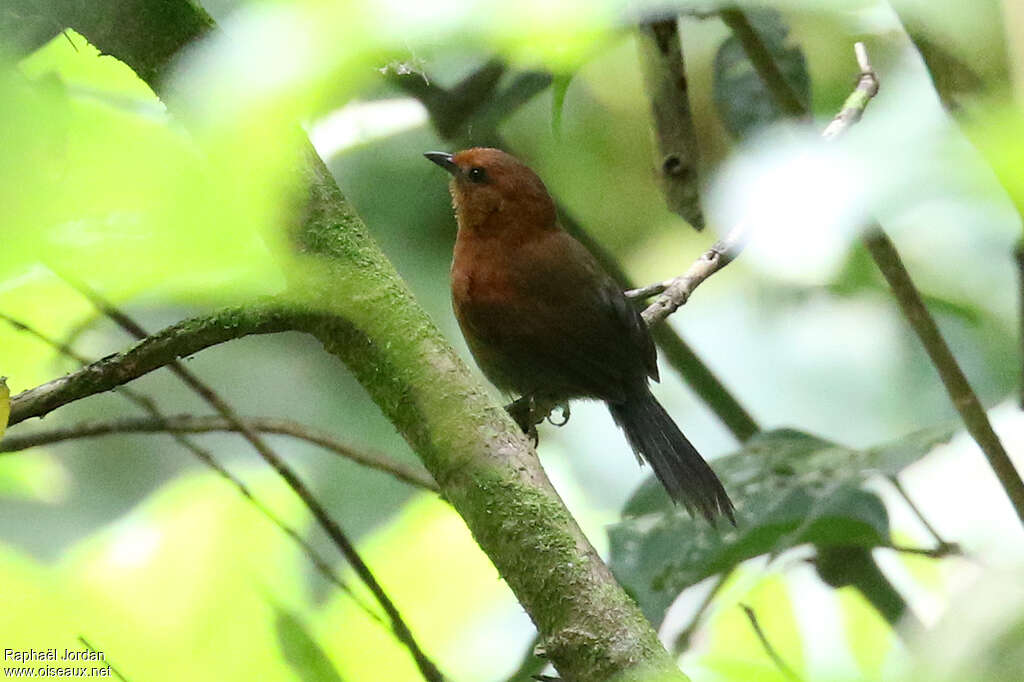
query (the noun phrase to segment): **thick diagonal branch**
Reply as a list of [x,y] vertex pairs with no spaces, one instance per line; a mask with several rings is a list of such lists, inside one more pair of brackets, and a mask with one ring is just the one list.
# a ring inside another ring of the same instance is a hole
[[[454,353],[371,238],[318,157],[310,154],[298,171],[309,193],[304,212],[292,231],[301,267],[288,267],[291,295],[313,319],[305,328],[346,364],[419,456],[538,627],[550,658],[565,680],[685,680],[636,605],[618,585],[555,492],[524,436]],[[105,53],[123,56],[130,66],[137,47],[176,38],[176,52],[211,27],[189,33],[166,25],[165,17],[180,11],[202,18],[201,10],[187,0],[94,0],[87,8],[69,5],[64,19]],[[140,374],[137,367],[122,368],[123,356],[88,377],[69,380],[79,395],[111,383],[108,375]],[[54,409],[63,399],[48,389],[21,400],[20,418]],[[215,330],[209,319],[186,323],[204,331],[209,343],[241,335],[237,328]],[[164,363],[181,355],[163,334],[165,343],[161,350]],[[272,325],[242,319],[254,330],[271,331]],[[137,349],[131,362],[155,364]],[[179,339],[193,353],[197,344]],[[132,11],[140,3],[147,12]]]
[[[354,543],[292,467],[269,444],[259,432],[242,419],[231,405],[205,381],[176,359],[166,367],[226,420],[253,448],[299,498],[385,612],[395,637],[407,648],[424,678],[430,682],[443,682],[444,676],[419,645],[398,609],[357,550]],[[95,306],[127,332],[141,341],[150,335],[134,320],[82,282],[72,282]]]

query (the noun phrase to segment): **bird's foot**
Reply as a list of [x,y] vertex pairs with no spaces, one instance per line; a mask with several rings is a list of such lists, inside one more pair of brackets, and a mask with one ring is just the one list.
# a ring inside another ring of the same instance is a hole
[[[546,419],[551,426],[561,427],[567,424],[571,415],[570,408],[568,402],[566,402],[555,406],[552,410],[548,412]],[[556,408],[560,410],[560,421],[555,421],[552,417],[552,412]]]
[[[570,414],[567,402],[559,403],[547,398],[537,398],[534,394],[523,396],[506,406],[506,410],[525,434],[529,436],[535,447],[539,440],[536,425],[547,419],[553,426],[562,426],[568,421]],[[561,408],[561,421],[557,422],[551,419],[551,412],[556,408]]]
[[523,396],[509,404],[505,408],[508,413],[522,430],[527,435],[534,434],[534,440],[536,433],[534,415],[534,401],[533,396]]

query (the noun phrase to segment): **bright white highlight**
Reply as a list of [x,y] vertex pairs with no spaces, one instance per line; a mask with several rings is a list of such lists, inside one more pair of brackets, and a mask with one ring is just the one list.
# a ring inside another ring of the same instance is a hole
[[309,132],[313,145],[322,158],[327,159],[347,148],[401,132],[425,124],[429,118],[425,108],[416,100],[408,98],[365,102],[355,102],[329,114],[315,123]]

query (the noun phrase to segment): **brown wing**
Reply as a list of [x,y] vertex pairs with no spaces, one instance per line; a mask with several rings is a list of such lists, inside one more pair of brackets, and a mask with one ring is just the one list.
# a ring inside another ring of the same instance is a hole
[[622,294],[617,285],[578,241],[559,229],[521,246],[508,262],[507,285],[500,297],[463,301],[455,310],[478,363],[496,385],[522,393],[542,392],[565,397],[590,396],[619,403],[627,391],[648,376],[657,377],[655,348],[639,313]]

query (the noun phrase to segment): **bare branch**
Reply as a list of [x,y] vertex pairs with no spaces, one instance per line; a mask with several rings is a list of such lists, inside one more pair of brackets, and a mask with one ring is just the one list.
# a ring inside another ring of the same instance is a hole
[[672,17],[641,24],[638,29],[637,36],[641,66],[651,108],[658,155],[657,171],[668,208],[683,218],[699,231],[705,226],[700,204],[698,167],[699,153],[689,98],[688,86],[677,19]]
[[941,334],[936,323],[924,303],[893,243],[879,225],[873,224],[863,237],[863,241],[889,285],[905,317],[918,336],[968,431],[983,452],[1009,498],[1020,520],[1024,524],[1024,483],[989,420],[985,410]]
[[1018,272],[1018,330],[1021,358],[1022,363],[1020,380],[1021,384],[1019,388],[1019,404],[1021,409],[1024,410],[1024,241],[1020,241],[1016,246],[1014,250],[1014,257]]
[[[122,673],[116,668],[113,665],[109,660],[106,660],[106,656],[104,653],[103,659],[107,664],[107,666],[111,672],[115,675],[123,682],[128,682]],[[77,639],[86,647],[86,649],[94,653],[99,653],[97,649],[82,635],[80,634]]]
[[[648,325],[653,325],[669,316],[686,303],[693,292],[701,283],[735,259],[746,245],[753,228],[751,224],[741,223],[732,228],[725,236],[708,250],[683,274],[672,279],[627,291],[626,296],[637,301],[657,294],[660,296],[644,310],[643,316]],[[822,137],[828,140],[834,139],[849,129],[859,118],[864,109],[878,90],[878,79],[871,66],[863,43],[856,43],[855,50],[861,72],[856,89],[847,100],[842,109],[822,133]]]
[[641,294],[648,292],[661,294],[641,313],[647,325],[653,325],[663,320],[687,302],[693,291],[707,278],[730,263],[744,249],[751,226],[744,223],[736,226],[721,240],[717,242],[696,261],[684,274],[660,284],[625,292],[629,298],[641,298]]
[[[384,627],[388,627],[377,613],[366,604],[333,569],[328,563],[297,530],[288,524],[253,494],[250,488],[233,474],[216,459],[211,451],[196,444],[181,432],[166,429],[169,421],[161,412],[153,399],[129,388],[123,386],[118,393],[153,416],[150,421],[158,426],[158,430],[167,430],[176,441],[235,488],[253,507],[298,545],[317,571],[327,580],[348,595],[364,613]],[[50,337],[30,325],[0,313],[0,317],[17,329],[33,336],[56,349],[60,353],[84,365],[89,365],[88,360],[68,345]],[[11,452],[65,439],[57,437],[47,441],[46,435],[59,436],[62,429],[25,436],[9,436],[0,442],[0,452]],[[73,427],[62,431],[74,431]]]
[[[866,229],[862,240],[889,285],[905,317],[914,330],[937,370],[949,396],[972,437],[980,447],[1014,507],[1020,521],[1024,524],[1024,483],[991,425],[986,413],[937,327],[892,242],[876,221]],[[858,120],[863,109],[878,90],[878,83],[863,43],[855,47],[858,63],[862,71],[855,93],[849,98],[840,114],[830,127],[833,131],[831,140]],[[753,63],[764,61],[763,68],[778,73],[778,69],[764,45],[742,43]],[[759,74],[779,101],[786,99],[788,85],[768,73],[758,70]],[[804,111],[793,115],[801,117],[808,113]],[[761,41],[754,33],[755,42]],[[767,60],[759,59],[767,54]]]
[[742,46],[754,69],[771,94],[779,108],[785,115],[797,119],[809,119],[807,108],[785,78],[767,47],[742,10],[734,8],[721,10],[720,15],[723,21],[731,30]]
[[265,307],[253,306],[224,309],[209,317],[185,320],[164,329],[123,352],[111,355],[86,365],[82,369],[23,392],[11,398],[10,426],[33,417],[42,417],[57,408],[85,397],[111,390],[164,366],[175,359],[191,355],[205,348],[252,334],[274,333],[306,328],[311,322],[312,316],[275,305]]
[[871,65],[864,43],[857,42],[854,47],[860,71],[856,88],[844,103],[843,107],[822,133],[822,137],[829,141],[844,133],[847,129],[859,121],[867,105],[878,92],[879,88],[879,80]]
[[[374,596],[390,619],[391,627],[397,639],[405,645],[416,662],[424,678],[432,682],[442,682],[444,678],[440,671],[421,649],[396,607],[359,554],[353,543],[312,492],[298,476],[255,430],[249,426],[221,396],[177,359],[166,365],[179,379],[201,397],[237,430],[253,447],[265,462],[271,466],[301,500]],[[100,310],[137,339],[144,340],[150,336],[145,329],[83,282],[67,280]]]
[[[8,453],[77,439],[129,433],[168,433],[173,434],[223,432],[238,432],[237,426],[223,417],[209,416],[178,415],[166,417],[126,417],[106,421],[84,422],[76,425],[22,435],[9,436],[0,443],[0,453]],[[438,487],[428,472],[395,459],[384,454],[353,447],[338,440],[332,435],[301,423],[286,419],[245,417],[241,420],[252,430],[263,433],[286,435],[315,444],[364,466],[388,473],[401,481],[437,493]]]
[[694,634],[703,622],[705,614],[716,596],[732,573],[731,569],[720,574],[714,578],[714,582],[702,600],[687,626],[677,636],[673,644],[673,650],[678,656],[689,649]]
[[781,672],[788,678],[796,682],[800,682],[801,678],[788,666],[771,644],[761,627],[754,611],[748,604],[740,604],[752,627],[758,639],[769,656]]

